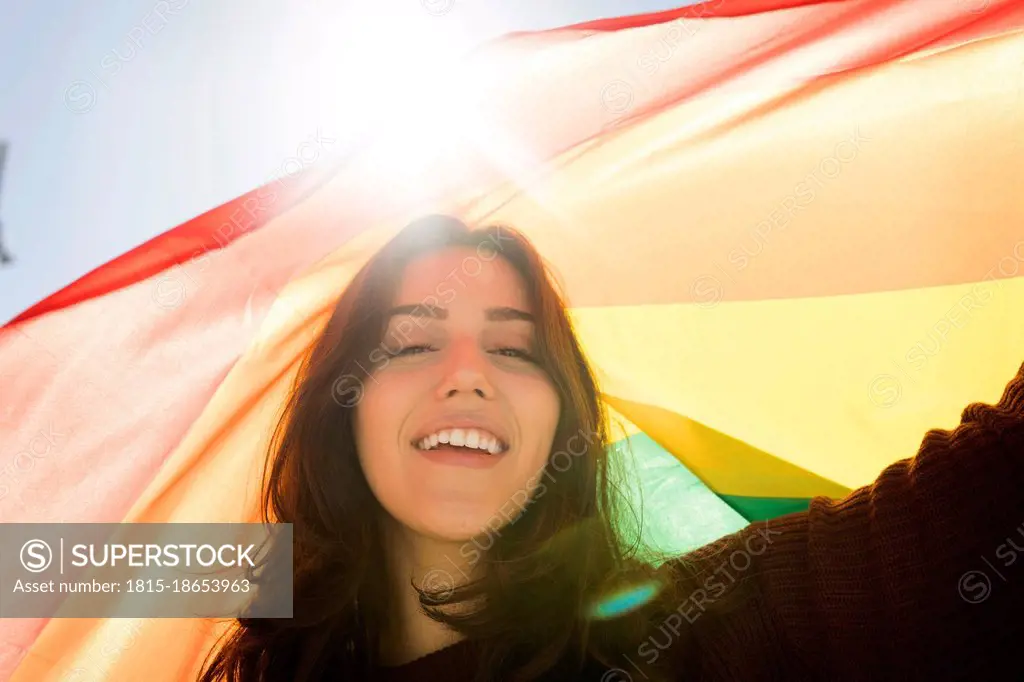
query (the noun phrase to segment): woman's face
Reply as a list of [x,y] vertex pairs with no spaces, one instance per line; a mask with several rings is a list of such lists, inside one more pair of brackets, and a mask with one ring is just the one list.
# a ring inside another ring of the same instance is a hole
[[356,408],[356,440],[361,465],[373,493],[393,518],[419,535],[447,541],[464,541],[485,532],[494,532],[516,517],[531,496],[550,452],[559,414],[559,398],[548,376],[534,361],[534,322],[522,281],[512,266],[492,253],[489,261],[470,248],[451,248],[420,257],[409,264],[401,281],[383,342],[369,354],[367,362],[378,365],[365,383],[363,396]]

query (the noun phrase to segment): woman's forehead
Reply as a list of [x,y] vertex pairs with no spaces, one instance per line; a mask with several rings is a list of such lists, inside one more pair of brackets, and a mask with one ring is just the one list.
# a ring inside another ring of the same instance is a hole
[[521,278],[513,266],[492,252],[479,253],[471,247],[453,247],[421,256],[410,262],[404,272],[396,294],[395,304],[410,304],[421,303],[450,307],[456,305],[477,305],[485,307],[507,306],[525,309],[528,305],[525,288]]

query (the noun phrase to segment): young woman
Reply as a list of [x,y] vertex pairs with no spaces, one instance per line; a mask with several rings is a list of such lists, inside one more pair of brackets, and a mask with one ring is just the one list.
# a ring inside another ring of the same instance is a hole
[[956,431],[929,431],[916,457],[889,466],[874,483],[838,501],[816,498],[807,511],[751,526],[688,555],[651,567],[615,533],[617,499],[609,477],[608,438],[597,385],[542,260],[525,239],[505,226],[472,231],[454,218],[431,215],[408,226],[362,269],[344,293],[301,368],[269,453],[263,512],[268,520],[294,523],[294,619],[243,619],[203,668],[202,682],[312,680],[602,680],[990,679],[1024,669],[1024,365],[997,405],[971,404]]

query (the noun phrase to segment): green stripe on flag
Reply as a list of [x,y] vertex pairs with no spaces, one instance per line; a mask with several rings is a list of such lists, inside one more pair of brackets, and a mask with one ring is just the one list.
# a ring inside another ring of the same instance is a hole
[[639,534],[645,548],[641,557],[659,564],[662,558],[681,555],[748,525],[748,521],[705,485],[676,458],[645,434],[640,433],[612,444],[609,449],[610,478],[628,503],[622,508],[617,527],[628,543],[634,541]]
[[718,495],[721,499],[745,518],[752,522],[767,520],[795,512],[805,511],[808,507],[810,498],[769,498],[726,495]]

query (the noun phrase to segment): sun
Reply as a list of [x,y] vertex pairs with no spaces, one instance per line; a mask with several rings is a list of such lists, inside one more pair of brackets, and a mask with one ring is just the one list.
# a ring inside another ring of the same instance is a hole
[[[486,39],[453,19],[453,13],[439,17],[420,8],[414,13],[384,15],[369,7],[347,22],[358,22],[358,31],[347,31],[336,41],[317,41],[319,72],[313,83],[329,100],[325,108],[343,120],[353,142],[359,146],[360,168],[385,181],[397,193],[411,192],[426,199],[450,194],[451,189],[474,179],[463,176],[471,158],[495,170],[502,179],[518,178],[532,162],[528,150],[495,120],[486,94],[499,84],[484,81],[484,67],[471,53]],[[336,75],[331,76],[330,64],[339,64]]]

